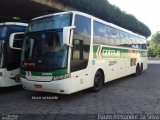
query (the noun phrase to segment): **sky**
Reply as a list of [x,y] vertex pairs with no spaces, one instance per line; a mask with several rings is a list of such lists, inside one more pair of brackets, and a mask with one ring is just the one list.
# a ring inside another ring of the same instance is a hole
[[126,12],[126,13],[134,15],[137,19],[147,25],[150,29],[152,33],[152,35],[156,33],[158,31],[160,31],[160,12],[159,14],[160,10],[160,0],[108,0],[108,2],[120,8],[121,10]]

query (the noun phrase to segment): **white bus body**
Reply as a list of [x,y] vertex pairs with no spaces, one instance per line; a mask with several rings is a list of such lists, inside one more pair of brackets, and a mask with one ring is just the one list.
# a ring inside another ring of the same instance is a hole
[[20,61],[21,51],[12,49],[9,44],[11,38],[10,38],[13,33],[20,32],[25,32],[26,28],[29,25],[25,23],[13,22],[3,22],[5,23],[0,23],[0,87],[7,87],[12,86],[19,85],[21,84],[20,79],[20,70],[19,72]]
[[71,11],[69,12],[65,12],[47,15],[43,16],[33,19],[29,25],[22,51],[21,79],[23,87],[28,90],[50,92],[64,94],[69,94],[92,87],[94,91],[99,91],[103,83],[125,76],[132,74],[140,75],[143,70],[147,69],[147,55],[146,40],[142,37],[138,35],[127,30],[84,13],[75,11]]

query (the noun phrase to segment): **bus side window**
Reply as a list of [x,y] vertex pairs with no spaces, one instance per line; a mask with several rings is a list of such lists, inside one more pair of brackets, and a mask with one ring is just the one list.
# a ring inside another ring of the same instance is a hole
[[74,40],[73,43],[72,53],[71,60],[71,71],[75,71],[78,70],[83,69],[84,65],[83,60],[84,60],[83,49],[83,41],[81,40]]
[[115,38],[115,29],[114,29],[110,27],[108,28],[109,38],[109,45],[114,46],[116,45]]
[[133,35],[129,34],[128,35],[128,46],[126,47],[132,47],[133,43]]
[[144,42],[142,45],[142,49],[148,50],[147,49],[147,44]]
[[94,30],[93,28],[94,33],[93,36],[94,34],[93,39],[93,43],[96,44],[102,44],[107,45],[108,43],[108,26],[104,24],[100,23],[96,21],[94,21]]
[[116,46],[120,46],[121,42],[120,37],[120,31],[117,29],[115,29],[115,38]]
[[77,15],[75,17],[75,24],[76,28],[74,29],[73,38],[73,44],[71,60],[70,66],[71,68],[71,72],[72,72],[84,69],[87,67],[89,58],[90,43],[91,37],[91,19],[88,18],[83,16]]
[[72,60],[82,60],[82,50],[81,52],[82,47],[82,43],[83,41],[78,40],[74,40],[73,43],[72,57]]

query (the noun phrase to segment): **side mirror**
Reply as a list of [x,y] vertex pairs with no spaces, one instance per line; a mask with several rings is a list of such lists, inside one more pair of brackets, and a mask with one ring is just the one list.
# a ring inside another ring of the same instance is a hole
[[69,27],[64,27],[63,30],[63,45],[66,45],[72,47],[72,44],[71,46],[69,41],[70,39],[70,34],[72,29],[77,28],[74,26],[67,26]]
[[9,42],[9,47],[16,50],[21,50],[22,49],[22,45],[25,33],[24,35],[24,32],[16,32],[18,33],[13,33],[10,35]]

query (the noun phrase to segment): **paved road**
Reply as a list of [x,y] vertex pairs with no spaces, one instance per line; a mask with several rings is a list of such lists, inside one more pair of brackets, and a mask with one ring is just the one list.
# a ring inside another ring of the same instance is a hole
[[101,91],[97,93],[93,93],[88,90],[86,90],[70,95],[61,95],[49,93],[42,93],[27,91],[22,89],[21,87],[3,88],[0,89],[0,114],[42,114],[96,114],[100,113],[113,114],[160,114],[160,61],[149,61],[149,65],[148,70],[144,72],[141,76],[137,77],[130,76],[126,77],[107,83]]

